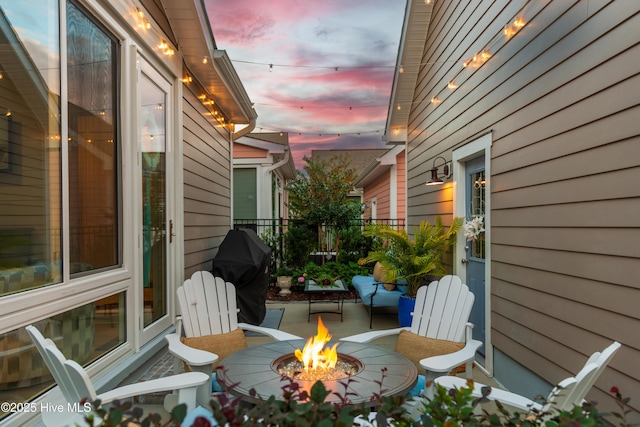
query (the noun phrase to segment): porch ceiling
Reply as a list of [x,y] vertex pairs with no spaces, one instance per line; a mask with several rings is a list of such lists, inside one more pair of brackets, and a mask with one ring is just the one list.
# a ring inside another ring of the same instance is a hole
[[[406,143],[407,127],[417,79],[422,59],[423,52],[432,14],[432,4],[427,5],[424,0],[408,0],[399,47],[385,131],[385,141],[392,143]],[[399,73],[402,66],[403,72]],[[400,105],[401,109],[396,108]]]
[[193,75],[214,98],[222,110],[228,115],[230,120],[236,124],[247,124],[256,119],[257,115],[239,77],[236,72],[225,50],[217,50],[206,11],[202,0],[162,0],[169,22],[178,41],[178,46],[186,64]]

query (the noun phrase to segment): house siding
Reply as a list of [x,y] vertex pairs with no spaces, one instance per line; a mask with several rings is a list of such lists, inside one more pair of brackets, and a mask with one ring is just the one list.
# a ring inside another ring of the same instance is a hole
[[396,183],[397,199],[397,213],[396,215],[398,219],[406,219],[406,151],[404,150],[396,156],[396,171],[397,179]]
[[260,148],[252,147],[239,143],[235,143],[234,148],[233,157],[237,159],[244,158],[252,158],[267,159],[268,151]]
[[[526,2],[501,0],[496,2],[470,1],[435,2],[425,49],[421,67],[409,121],[408,144],[408,220],[411,224],[440,215],[447,221],[453,216],[453,195],[451,182],[436,190],[425,186],[435,156],[451,159],[451,150],[491,131],[491,322],[492,345],[500,352],[534,374],[552,384],[576,372],[590,354],[617,339],[623,346],[588,396],[609,408],[614,408],[608,391],[613,384],[626,394],[640,391],[640,374],[635,365],[640,356],[640,313],[636,308],[640,297],[640,227],[640,120],[640,3],[619,1],[539,1],[528,4],[525,15],[528,25],[506,42],[501,35],[504,26]],[[489,45],[493,56],[479,68],[463,70],[458,76],[460,87],[451,93],[445,87],[465,59]],[[508,385],[510,372],[503,372],[495,365],[495,378]],[[633,419],[639,420],[640,400],[632,395]],[[438,93],[443,101],[435,106],[428,101]]]
[[371,215],[371,200],[376,197],[376,204],[377,202],[376,217],[379,219],[386,219],[390,218],[390,172],[386,171],[378,177],[369,185],[367,187],[365,191],[364,198],[366,200],[367,208],[365,215]]
[[184,172],[184,265],[185,277],[190,277],[193,272],[200,270],[211,270],[213,260],[222,241],[230,228],[231,207],[230,160],[230,147],[228,131],[207,118],[206,109],[193,93],[185,85],[183,93],[183,150]]

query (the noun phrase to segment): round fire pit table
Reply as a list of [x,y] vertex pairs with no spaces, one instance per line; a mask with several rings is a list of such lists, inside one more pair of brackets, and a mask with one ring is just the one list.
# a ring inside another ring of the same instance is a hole
[[[347,383],[347,377],[340,380],[322,380],[329,393],[327,401],[339,403],[340,399],[334,393],[344,396],[346,391],[356,394],[347,396],[352,404],[369,403],[374,392],[384,396],[405,395],[417,382],[417,370],[414,364],[403,356],[385,348],[369,344],[344,341],[337,346],[338,355],[345,355],[356,360],[360,368],[358,373],[351,376],[355,381],[351,382],[347,391],[340,382]],[[217,379],[222,384],[238,384],[230,392],[250,403],[255,403],[260,399],[265,400],[272,395],[278,398],[282,397],[282,387],[288,384],[289,379],[283,380],[282,375],[277,372],[273,362],[285,356],[292,355],[296,349],[303,349],[306,340],[275,341],[246,348],[227,357],[221,363],[222,369],[218,370]],[[315,381],[295,380],[302,390],[310,391]],[[252,387],[256,392],[256,397],[250,397]],[[387,368],[384,379],[382,377],[382,368]],[[382,387],[375,381],[382,382]]]

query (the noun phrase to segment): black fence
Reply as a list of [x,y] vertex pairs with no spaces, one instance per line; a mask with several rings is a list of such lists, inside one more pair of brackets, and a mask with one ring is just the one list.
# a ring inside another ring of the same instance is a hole
[[[292,227],[306,227],[314,232],[315,237],[312,239],[314,248],[310,248],[309,259],[320,256],[322,259],[329,258],[336,255],[336,240],[337,232],[336,227],[329,225],[323,225],[319,231],[315,224],[305,224],[304,221],[280,218],[278,219],[234,219],[234,229],[243,228],[248,228],[254,230],[259,237],[272,248],[272,264],[269,269],[273,272],[280,265],[285,256],[285,251],[287,250],[283,236]],[[354,219],[345,228],[356,228],[363,230],[367,225],[374,224],[385,224],[400,229],[405,228],[405,219],[398,219],[377,218],[375,219]],[[318,232],[322,233],[321,239],[318,235]]]
[[[285,233],[290,224],[304,224],[299,220],[295,220],[281,218],[277,219],[234,219],[234,229],[243,228],[248,228],[254,230],[258,236],[263,237],[269,235],[277,236]],[[356,219],[352,220],[349,226],[356,226],[362,228],[370,224],[385,224],[402,229],[405,227],[405,219],[391,219],[377,218],[375,219]],[[334,239],[332,239],[335,234],[335,227],[328,225],[323,227],[325,235],[324,240],[326,244],[324,249],[328,251],[333,251],[332,244]]]

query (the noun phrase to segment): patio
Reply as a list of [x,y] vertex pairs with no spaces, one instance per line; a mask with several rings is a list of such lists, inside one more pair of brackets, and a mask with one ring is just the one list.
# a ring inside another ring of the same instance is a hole
[[[340,314],[322,314],[322,319],[332,335],[334,342],[343,337],[370,331],[369,326],[369,314],[363,304],[350,301],[344,301],[344,321],[340,322]],[[267,302],[267,309],[284,308],[282,319],[278,329],[306,338],[316,334],[318,315],[312,315],[311,320],[307,323],[308,311],[309,307],[307,302],[296,302],[280,303]],[[136,374],[131,376],[129,382],[133,382],[150,379],[172,374],[174,369],[173,359],[168,352],[161,355]],[[162,406],[163,394],[140,396],[135,405],[144,408],[145,413],[152,412],[163,414],[163,419],[168,416]],[[374,318],[373,325],[374,329],[384,329],[393,328],[398,326],[397,314],[390,310],[388,315],[383,312],[377,312]],[[372,343],[393,350],[398,336],[388,336],[377,340]],[[250,346],[273,341],[269,336],[247,336],[247,341]],[[494,381],[488,378],[478,369],[474,368],[473,379],[486,384],[499,385]]]

